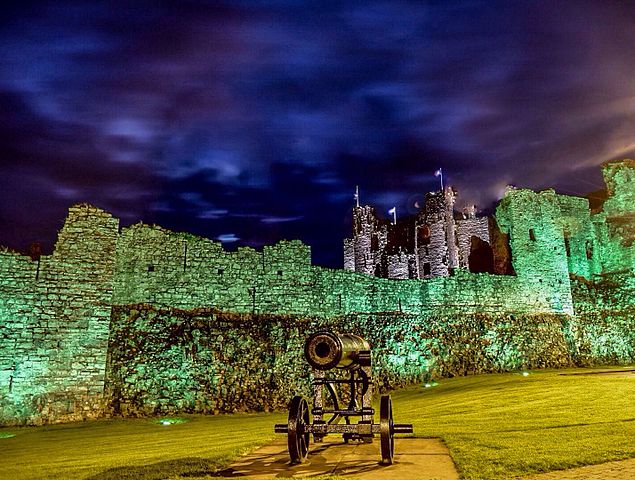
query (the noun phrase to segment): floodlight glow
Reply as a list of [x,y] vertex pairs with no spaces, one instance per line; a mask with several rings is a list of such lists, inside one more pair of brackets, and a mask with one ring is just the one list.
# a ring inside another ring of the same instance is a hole
[[178,417],[167,417],[156,420],[156,423],[158,423],[164,426],[167,426],[177,424],[184,423],[188,420]]

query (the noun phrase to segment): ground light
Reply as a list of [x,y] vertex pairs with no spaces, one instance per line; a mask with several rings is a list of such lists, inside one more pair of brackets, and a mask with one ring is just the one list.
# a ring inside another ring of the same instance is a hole
[[154,423],[157,423],[163,426],[167,426],[184,423],[188,421],[187,420],[179,417],[164,417],[154,421]]
[[15,437],[15,434],[10,432],[0,432],[0,439],[6,438],[10,438]]
[[438,385],[438,382],[434,381],[432,381],[424,384],[425,389],[426,388],[429,388],[434,387]]

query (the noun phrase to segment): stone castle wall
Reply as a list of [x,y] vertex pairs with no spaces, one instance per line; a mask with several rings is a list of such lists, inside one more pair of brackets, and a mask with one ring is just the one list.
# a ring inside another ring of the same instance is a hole
[[[84,205],[71,208],[53,254],[35,261],[13,252],[3,251],[0,255],[0,423],[44,423],[102,416],[104,406],[103,391],[127,391],[104,382],[107,351],[112,357],[122,346],[116,341],[107,346],[109,334],[117,335],[120,315],[110,315],[113,306],[124,311],[131,305],[143,304],[152,309],[205,310],[252,316],[272,315],[323,321],[367,314],[380,314],[391,320],[400,315],[427,318],[431,315],[452,322],[478,312],[492,315],[519,314],[533,312],[564,313],[550,302],[543,289],[531,289],[522,277],[475,274],[459,271],[455,276],[434,278],[428,281],[382,279],[358,273],[310,266],[310,249],[299,241],[282,242],[258,252],[247,247],[226,253],[218,243],[192,235],[171,232],[159,227],[140,224],[118,231],[118,221],[102,210]],[[349,322],[338,329],[355,327]],[[245,333],[246,346],[253,343]],[[279,405],[272,396],[268,404]],[[232,338],[239,338],[237,326]],[[230,411],[229,402],[221,411]]]
[[[302,340],[312,330],[326,326],[364,334],[375,348],[376,372],[384,389],[434,376],[447,376],[478,372],[596,363],[623,363],[635,361],[634,268],[635,250],[630,177],[612,166],[604,171],[611,196],[601,212],[589,213],[587,201],[546,192],[511,189],[497,208],[496,219],[502,233],[508,235],[515,275],[474,274],[460,268],[451,275],[425,280],[392,280],[353,272],[311,266],[310,248],[298,241],[285,241],[258,251],[246,247],[227,253],[218,242],[139,223],[118,232],[118,220],[102,210],[83,204],[71,208],[52,255],[35,260],[6,250],[0,251],[0,423],[44,423],[95,417],[112,413],[131,415],[181,410],[209,412],[281,407],[294,390],[307,387],[306,367],[300,357]],[[397,262],[403,271],[410,262],[406,255]],[[352,256],[361,251],[353,244]]]
[[547,278],[541,284],[532,276],[504,276],[457,271],[454,276],[434,278],[424,282],[416,280],[392,280],[346,271],[311,266],[309,248],[298,241],[286,241],[264,248],[261,252],[248,248],[240,248],[235,252],[225,252],[219,243],[191,235],[171,232],[159,227],[140,224],[123,229],[118,241],[113,305],[140,304],[186,309],[211,308],[226,312],[307,315],[327,318],[355,313],[397,312],[415,314],[437,313],[441,314],[485,312],[502,313],[517,312],[572,313],[570,297],[567,305],[552,301],[561,287]]
[[367,339],[372,347],[373,369],[377,388],[382,391],[434,378],[481,373],[635,361],[635,340],[633,319],[609,324],[593,318],[551,314],[467,314],[459,316],[439,315],[386,314],[350,315],[328,319],[321,319],[293,316],[232,315],[207,309],[181,310],[141,305],[114,307],[107,396],[110,414],[130,416],[184,412],[209,413],[283,409],[294,394],[310,395],[310,371],[302,353],[306,333],[325,328],[356,333]]
[[0,253],[0,422],[42,423],[96,417],[102,414],[105,366],[110,325],[116,240],[118,233],[118,220],[101,210],[85,205],[72,207],[59,235],[54,254],[36,260],[5,250]]

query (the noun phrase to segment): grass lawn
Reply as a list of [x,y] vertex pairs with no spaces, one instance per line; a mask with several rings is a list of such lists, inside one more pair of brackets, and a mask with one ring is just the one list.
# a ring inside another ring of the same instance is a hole
[[404,390],[395,395],[395,421],[413,421],[416,434],[443,437],[463,478],[472,479],[505,478],[635,457],[635,374],[614,375],[561,375],[565,371],[538,371],[526,376],[518,374],[499,374],[458,378],[442,381],[434,388]]
[[[463,478],[503,478],[627,458],[635,456],[635,375],[560,375],[584,370],[533,372],[527,376],[512,373],[458,378],[442,381],[432,388],[414,387],[393,393],[395,422],[414,422],[416,436],[441,436],[447,444]],[[273,423],[285,421],[286,413],[206,417],[202,416],[182,416],[187,422],[163,427],[153,419],[109,420],[35,428],[0,428],[0,479],[138,479],[149,480],[206,477],[241,453],[273,438]],[[5,438],[9,432],[16,436]]]
[[0,479],[24,480],[28,479],[155,480],[170,478],[203,477],[230,463],[233,458],[274,438],[272,423],[285,421],[286,413],[274,414],[245,414],[210,416],[178,416],[188,422],[163,426],[155,419],[102,420],[98,421],[41,427],[5,428],[0,429],[0,437],[3,432],[15,433],[16,437],[0,439]]

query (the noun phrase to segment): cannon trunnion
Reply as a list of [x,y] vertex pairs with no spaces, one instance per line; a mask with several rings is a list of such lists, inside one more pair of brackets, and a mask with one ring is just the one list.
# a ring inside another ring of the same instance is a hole
[[[310,436],[319,444],[327,434],[341,434],[345,442],[353,440],[371,443],[375,435],[380,435],[381,463],[387,465],[392,464],[394,455],[394,433],[413,433],[412,424],[397,424],[393,422],[391,395],[382,395],[380,401],[380,423],[374,423],[375,410],[372,408],[373,386],[371,371],[371,352],[369,344],[362,338],[353,334],[337,334],[326,330],[310,335],[306,341],[304,351],[306,359],[313,369],[313,407],[309,412],[308,401],[303,396],[294,396],[289,405],[288,424],[275,424],[275,433],[286,433],[288,437],[288,449],[291,463],[302,463],[308,455]],[[341,404],[336,387],[338,384],[348,388],[348,401],[346,405]],[[336,369],[348,372],[349,378],[328,378],[327,372]],[[310,413],[314,419],[311,423]]]

